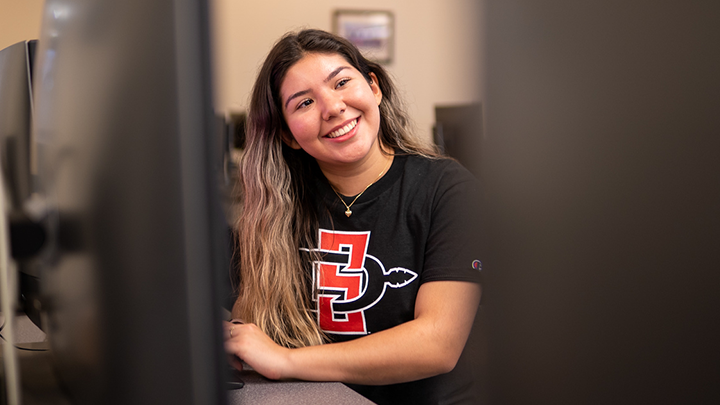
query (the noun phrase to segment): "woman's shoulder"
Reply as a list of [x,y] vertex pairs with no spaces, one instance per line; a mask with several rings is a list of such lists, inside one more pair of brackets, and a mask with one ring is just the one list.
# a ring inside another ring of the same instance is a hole
[[477,182],[477,179],[463,166],[457,161],[451,158],[442,156],[438,157],[427,157],[419,155],[408,155],[404,158],[408,160],[405,165],[405,172],[419,178],[425,183],[430,183],[435,180],[446,182]]
[[[452,219],[468,207],[476,207],[483,200],[481,185],[472,173],[455,160],[450,158],[431,158],[420,156],[407,156],[405,167],[405,180],[402,186],[404,191],[412,200],[415,207],[430,208],[430,212],[433,218],[448,218]],[[464,214],[468,221],[475,221],[475,217]]]

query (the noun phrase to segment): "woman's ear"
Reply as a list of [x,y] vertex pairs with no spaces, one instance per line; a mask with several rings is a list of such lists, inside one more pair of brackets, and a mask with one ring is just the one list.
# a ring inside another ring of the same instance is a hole
[[382,92],[379,86],[379,82],[375,74],[371,72],[369,74],[370,79],[370,83],[369,83],[372,91],[375,97],[377,104],[379,105],[382,99]]
[[295,139],[292,135],[292,134],[287,131],[283,130],[281,133],[282,140],[285,144],[291,148],[296,150],[300,150],[301,148],[297,141]]

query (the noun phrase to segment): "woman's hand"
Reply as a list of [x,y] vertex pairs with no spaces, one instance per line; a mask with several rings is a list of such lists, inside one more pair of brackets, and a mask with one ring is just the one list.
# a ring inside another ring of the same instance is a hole
[[288,357],[290,349],[278,345],[255,325],[251,324],[224,322],[225,336],[225,349],[230,358],[231,364],[239,370],[243,370],[241,360],[248,364],[256,371],[267,378],[276,380],[281,379],[287,374],[283,371],[288,367]]

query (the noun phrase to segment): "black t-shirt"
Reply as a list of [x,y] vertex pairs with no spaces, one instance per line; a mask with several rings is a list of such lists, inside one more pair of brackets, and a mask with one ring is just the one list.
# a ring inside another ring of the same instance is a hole
[[[477,180],[456,161],[397,155],[388,173],[363,193],[351,207],[351,217],[345,215],[345,207],[323,176],[316,182],[317,199],[320,209],[320,227],[317,248],[323,253],[322,262],[315,265],[313,297],[316,301],[320,325],[333,341],[345,341],[390,328],[413,319],[416,296],[421,283],[436,281],[454,281],[481,282],[481,259],[479,210],[480,192]],[[476,404],[478,373],[472,335],[458,364],[451,373],[407,383],[381,386],[347,385],[379,404]],[[346,198],[347,205],[353,198]]]

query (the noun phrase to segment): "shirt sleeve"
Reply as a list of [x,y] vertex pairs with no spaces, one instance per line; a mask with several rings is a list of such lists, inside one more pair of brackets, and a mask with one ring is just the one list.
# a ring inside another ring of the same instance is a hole
[[430,228],[425,253],[424,267],[421,278],[421,283],[432,281],[464,281],[482,283],[482,254],[483,246],[481,212],[481,193],[479,181],[457,162],[451,161],[444,168],[434,185],[435,189]]

